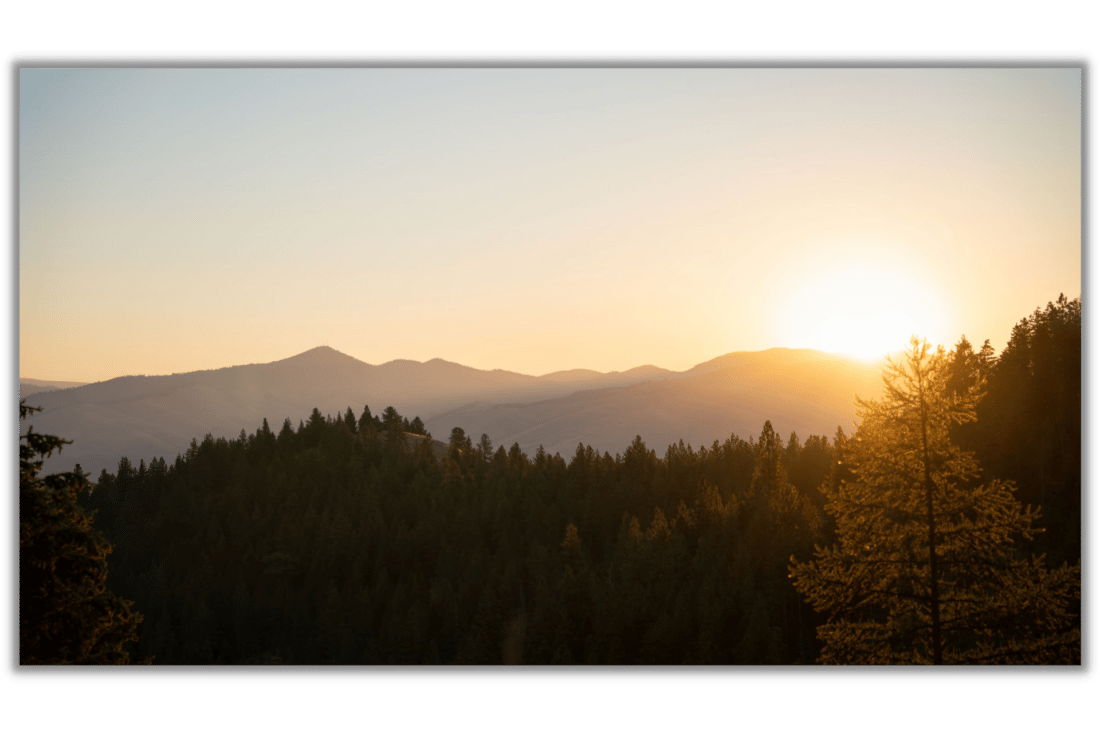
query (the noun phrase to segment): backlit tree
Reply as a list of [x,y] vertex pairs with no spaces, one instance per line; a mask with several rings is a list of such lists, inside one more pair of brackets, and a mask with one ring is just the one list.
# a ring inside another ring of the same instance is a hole
[[1073,610],[1080,597],[1079,565],[1048,572],[1041,558],[1026,557],[1020,544],[1033,538],[1039,511],[1020,507],[1010,481],[978,483],[979,471],[972,454],[959,449],[951,440],[950,427],[972,421],[984,382],[980,374],[965,390],[949,384],[950,363],[942,348],[932,352],[927,343],[914,339],[901,362],[890,362],[884,372],[885,396],[879,401],[857,400],[860,425],[843,452],[855,479],[824,487],[827,511],[836,518],[838,545],[816,549],[816,560],[800,564],[792,557],[791,575],[797,588],[828,621],[818,628],[824,663],[873,664],[1080,663],[1080,626]]
[[[130,610],[131,602],[122,600],[105,588],[107,560],[112,547],[92,525],[92,517],[77,504],[77,495],[89,485],[78,465],[75,471],[39,477],[44,459],[67,442],[56,436],[36,433],[29,427],[20,438],[20,476],[19,627],[21,664],[128,664],[125,643],[138,640],[137,628],[143,617]],[[24,420],[38,408],[29,408],[20,401],[20,420]]]

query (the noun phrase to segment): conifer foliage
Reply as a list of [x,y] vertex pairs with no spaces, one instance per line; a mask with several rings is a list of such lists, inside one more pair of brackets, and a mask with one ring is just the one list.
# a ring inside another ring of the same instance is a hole
[[[571,457],[477,441],[456,426],[446,442],[418,438],[423,424],[388,407],[380,415],[353,411],[271,423],[234,438],[207,436],[171,461],[122,460],[79,499],[113,549],[104,593],[106,544],[71,500],[86,483],[81,471],[39,479],[40,459],[65,441],[28,432],[21,447],[21,661],[121,661],[121,640],[134,639],[137,617],[120,598],[132,599],[145,618],[134,653],[157,664],[584,664],[1080,663],[1080,302],[1061,299],[1019,326],[999,359],[987,344],[977,353],[964,338],[949,355],[919,343],[885,374],[885,398],[859,404],[861,423],[854,435],[782,437],[768,421],[757,438],[716,440],[711,446],[669,445],[662,457],[639,437],[619,456],[579,444]],[[1037,548],[1073,565],[1051,570],[1026,554]]]
[[842,453],[855,479],[824,485],[827,512],[835,518],[839,543],[816,549],[816,560],[800,564],[792,557],[791,575],[795,586],[828,621],[818,628],[823,663],[861,664],[1080,663],[1080,626],[1074,612],[1080,597],[1080,565],[1047,571],[1041,558],[1024,557],[1021,544],[1035,536],[1039,511],[1020,507],[1012,482],[996,480],[979,485],[979,468],[973,454],[959,449],[951,440],[951,427],[973,421],[984,382],[980,373],[964,390],[948,382],[952,372],[947,355],[914,338],[901,362],[890,362],[884,372],[885,396],[879,401],[858,401],[859,428]]
[[[30,427],[20,438],[20,478],[19,631],[21,664],[128,664],[125,643],[139,640],[137,630],[142,617],[130,610],[131,602],[122,600],[105,588],[110,545],[92,525],[92,517],[77,504],[78,494],[89,486],[78,465],[74,471],[38,477],[45,458],[68,442],[56,436],[36,433]],[[20,420],[38,410],[20,402]]]

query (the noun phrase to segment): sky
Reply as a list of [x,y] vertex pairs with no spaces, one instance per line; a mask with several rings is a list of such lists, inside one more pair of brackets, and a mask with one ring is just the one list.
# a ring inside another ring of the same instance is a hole
[[93,382],[127,374],[167,374],[278,360],[324,344],[369,363],[440,358],[479,368],[542,374],[563,369],[624,370],[647,363],[679,371],[728,352],[787,346],[872,357],[903,347],[911,333],[951,347],[961,335],[1003,349],[1014,324],[1051,300],[1081,295],[1081,69],[439,68],[311,69],[20,69],[18,81],[19,371],[26,378]]

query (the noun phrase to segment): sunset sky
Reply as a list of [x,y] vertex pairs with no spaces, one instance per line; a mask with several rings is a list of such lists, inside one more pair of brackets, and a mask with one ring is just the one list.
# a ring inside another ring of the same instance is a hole
[[325,344],[370,363],[438,357],[475,367],[538,374],[579,367],[608,371],[648,364],[680,370],[727,352],[789,346],[874,356],[903,346],[910,332],[949,346],[962,335],[1003,349],[1014,323],[1059,294],[1081,294],[1081,71],[1077,69],[465,69],[251,70],[189,69],[20,70],[18,93],[19,370],[22,377],[90,382],[127,374],[163,374],[277,360]]

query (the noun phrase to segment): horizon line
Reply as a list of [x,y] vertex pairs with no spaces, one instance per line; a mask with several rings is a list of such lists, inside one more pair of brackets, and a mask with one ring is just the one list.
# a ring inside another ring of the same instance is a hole
[[70,379],[54,379],[20,375],[20,382],[27,380],[41,382],[67,382],[72,384],[71,388],[131,377],[167,377],[252,366],[264,366],[294,359],[319,350],[328,350],[354,360],[367,366],[382,367],[399,362],[404,362],[421,365],[438,362],[483,372],[502,372],[540,379],[556,374],[582,371],[604,376],[624,373],[648,367],[675,374],[682,374],[717,359],[734,354],[760,354],[772,351],[804,351],[872,365],[883,361],[885,357],[903,352],[903,348],[871,359],[857,355],[838,352],[830,352],[808,347],[775,346],[762,349],[744,349],[725,352],[680,370],[663,367],[648,363],[619,370],[601,371],[584,367],[575,367],[555,370],[539,374],[530,374],[502,368],[481,368],[438,357],[422,361],[398,357],[375,365],[326,344],[322,344],[298,353],[266,362],[253,362],[162,374],[123,374],[99,380],[85,381]]

